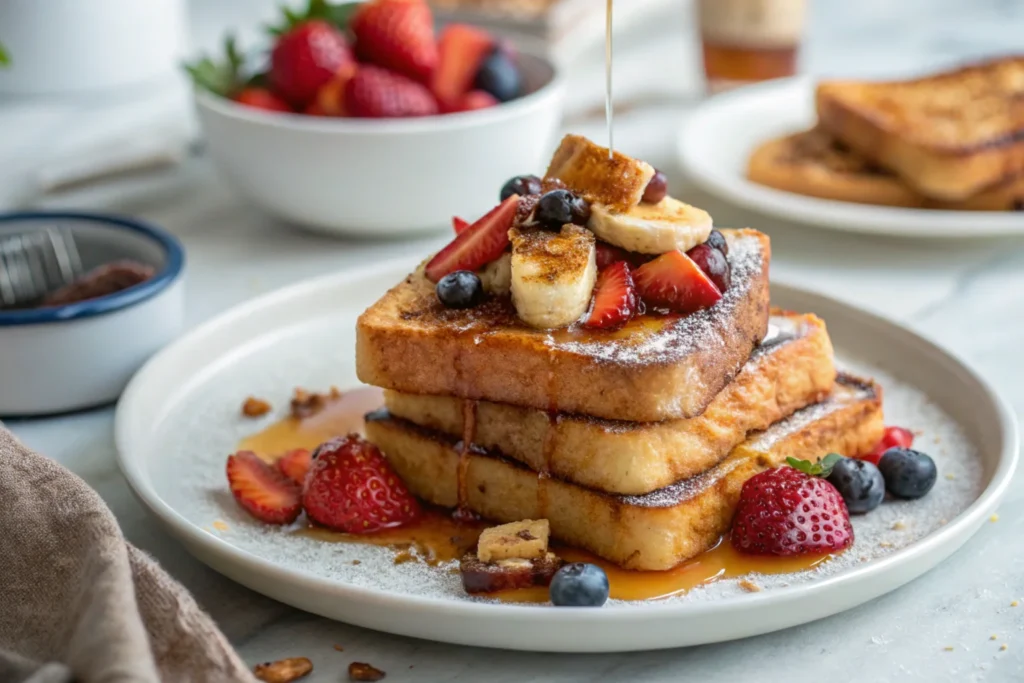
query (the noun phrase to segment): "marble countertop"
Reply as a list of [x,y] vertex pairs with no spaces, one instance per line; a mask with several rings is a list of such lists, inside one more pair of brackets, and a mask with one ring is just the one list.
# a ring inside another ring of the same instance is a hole
[[[316,664],[311,681],[341,681],[349,661],[367,661],[388,672],[388,681],[653,681],[698,680],[707,683],[745,680],[1006,681],[1024,679],[1024,554],[1019,549],[1024,533],[1024,478],[1018,476],[998,516],[943,565],[902,589],[841,615],[786,631],[736,642],[661,652],[588,656],[538,655],[449,646],[372,632],[308,615],[258,595],[218,575],[188,555],[133,498],[115,464],[110,408],[53,419],[8,422],[24,441],[74,470],[99,492],[117,515],[128,539],[151,554],[191,590],[249,662],[308,655]],[[674,180],[674,192],[711,211],[719,225],[753,225],[771,234],[773,244],[773,280],[809,283],[827,293],[902,320],[971,360],[998,385],[1019,416],[1024,414],[1024,240],[928,243],[865,237],[794,227],[731,207],[687,187],[674,160],[674,134],[697,94],[695,47],[681,1],[676,25],[664,20],[641,36],[623,37],[619,45],[620,99],[633,103],[617,118],[616,136],[621,148],[666,170]],[[260,213],[230,192],[200,155],[144,183],[146,192],[131,195],[108,190],[54,200],[63,204],[128,211],[163,225],[182,238],[189,254],[187,322],[190,327],[253,296],[305,278],[388,257],[426,252],[446,239],[440,234],[394,243],[342,241],[302,232]],[[857,3],[815,1],[804,68],[815,73],[896,73],[1019,48],[1024,26],[1024,6],[1012,0],[867,0]],[[572,105],[567,127],[600,137],[604,121],[592,114],[600,103],[600,51],[594,50],[571,68]],[[678,81],[650,80],[650,63],[674,63]]]

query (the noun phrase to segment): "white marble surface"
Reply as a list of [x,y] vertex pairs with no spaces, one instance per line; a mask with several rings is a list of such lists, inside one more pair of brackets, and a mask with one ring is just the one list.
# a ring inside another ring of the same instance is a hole
[[[349,661],[368,661],[388,672],[388,681],[702,681],[706,683],[747,680],[1008,681],[1024,679],[1024,480],[1019,476],[995,523],[988,524],[953,558],[905,588],[850,612],[813,624],[739,642],[664,652],[592,656],[531,655],[441,645],[366,631],[298,612],[231,583],[188,556],[134,500],[114,463],[111,409],[59,418],[8,423],[23,440],[71,468],[99,491],[119,518],[128,539],[155,556],[198,597],[249,662],[304,654],[315,662],[313,681],[341,681]],[[789,226],[727,206],[686,188],[673,157],[675,131],[695,93],[696,57],[682,2],[677,16],[644,35],[621,38],[617,74],[622,98],[636,103],[618,119],[617,138],[622,149],[647,159],[669,172],[677,193],[710,210],[719,225],[753,225],[772,234],[774,279],[808,283],[834,295],[903,320],[969,358],[1001,388],[1019,416],[1024,413],[1024,241],[987,241],[933,244],[852,236]],[[304,278],[393,255],[424,252],[446,239],[442,234],[398,243],[345,242],[303,233],[263,215],[234,196],[201,157],[177,169],[139,182],[53,201],[130,211],[162,224],[180,236],[189,251],[187,323],[196,324],[252,296]],[[812,32],[804,63],[813,73],[895,73],[1018,48],[1024,31],[1024,6],[1014,0],[864,0],[854,3],[820,0],[813,4]],[[573,129],[600,136],[603,123],[586,115],[599,101],[600,60],[597,50],[573,68]],[[671,79],[651,78],[652,64],[667,64]],[[201,28],[210,37],[214,20],[206,9]]]

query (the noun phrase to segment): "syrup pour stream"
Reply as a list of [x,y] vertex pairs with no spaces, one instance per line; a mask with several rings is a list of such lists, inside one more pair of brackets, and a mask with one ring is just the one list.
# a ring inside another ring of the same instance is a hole
[[606,72],[606,96],[605,109],[608,140],[609,160],[613,159],[614,152],[613,131],[613,112],[612,89],[612,32],[613,0],[607,0],[606,7],[606,42],[605,46]]

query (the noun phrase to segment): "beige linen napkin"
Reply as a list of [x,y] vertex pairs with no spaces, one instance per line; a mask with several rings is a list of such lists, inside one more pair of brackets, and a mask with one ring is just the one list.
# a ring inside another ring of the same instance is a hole
[[60,465],[29,450],[0,425],[0,681],[16,683],[200,682],[211,681],[230,683],[255,680],[215,625],[182,587],[145,554],[126,542],[111,511],[86,483]]

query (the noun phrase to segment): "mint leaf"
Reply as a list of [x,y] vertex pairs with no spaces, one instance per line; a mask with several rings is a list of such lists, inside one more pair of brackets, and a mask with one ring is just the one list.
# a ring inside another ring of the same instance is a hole
[[842,459],[842,455],[835,453],[831,453],[813,463],[809,461],[790,457],[787,458],[787,464],[796,469],[810,476],[828,477],[836,463]]

